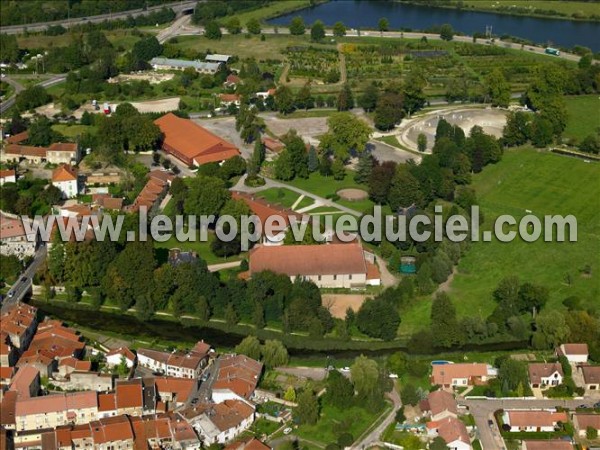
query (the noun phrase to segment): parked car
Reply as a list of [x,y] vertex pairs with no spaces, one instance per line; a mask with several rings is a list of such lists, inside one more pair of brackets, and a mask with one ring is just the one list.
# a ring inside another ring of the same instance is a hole
[[288,427],[289,428],[285,428],[283,431],[284,434],[287,435],[291,433],[292,432],[292,428]]

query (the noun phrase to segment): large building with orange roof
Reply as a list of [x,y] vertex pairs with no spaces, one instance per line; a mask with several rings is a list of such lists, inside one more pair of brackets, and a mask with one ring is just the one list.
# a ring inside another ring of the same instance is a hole
[[168,113],[154,122],[160,128],[163,135],[163,142],[162,147],[164,151],[172,155],[189,166],[198,166],[212,162],[221,162],[236,156],[241,155],[239,149],[233,144],[217,136],[201,126],[188,119],[181,118],[172,113]]
[[290,245],[276,246],[258,245],[249,252],[249,275],[264,271],[268,271],[289,276],[292,281],[299,277],[312,281],[320,288],[349,288],[380,284],[380,278],[378,268],[366,258],[362,245],[358,242],[352,242],[343,244],[337,243],[314,245]]
[[27,349],[33,337],[37,327],[37,308],[23,303],[19,303],[14,307],[0,317],[0,329],[1,333],[7,336],[13,346],[22,352]]

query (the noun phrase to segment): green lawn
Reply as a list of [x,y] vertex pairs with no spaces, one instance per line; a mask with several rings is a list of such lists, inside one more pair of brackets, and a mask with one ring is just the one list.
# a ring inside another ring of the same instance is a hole
[[[478,194],[479,202],[486,219],[485,228],[489,227],[493,218],[501,214],[512,214],[518,218],[524,216],[526,209],[532,210],[536,216],[541,217],[546,214],[575,215],[578,225],[578,243],[547,243],[543,242],[527,243],[520,241],[508,243],[495,242],[474,244],[459,264],[459,271],[451,286],[451,293],[460,315],[479,313],[488,315],[495,306],[490,294],[501,278],[511,275],[518,275],[522,280],[542,284],[550,290],[550,301],[546,308],[560,307],[563,299],[572,295],[578,295],[584,304],[593,307],[600,295],[599,271],[600,237],[600,167],[596,164],[589,164],[574,158],[528,150],[515,150],[507,153],[499,164],[486,167],[482,173],[475,176],[473,185]],[[592,277],[581,277],[580,269],[588,263],[592,266]],[[570,286],[564,281],[567,274],[571,275],[573,281]]]
[[594,133],[600,126],[600,98],[596,95],[589,95],[585,96],[580,96],[566,97],[567,109],[569,116],[566,129],[564,133],[566,137],[582,140],[587,136]]
[[[511,214],[518,220],[528,208],[538,217],[548,214],[573,215],[578,219],[578,243],[546,243],[542,241],[531,243],[516,240],[509,243],[502,243],[498,241],[474,243],[461,260],[449,293],[455,304],[459,316],[478,315],[485,319],[496,306],[491,294],[502,278],[513,275],[519,276],[522,280],[546,286],[551,294],[547,308],[562,308],[562,300],[572,295],[578,296],[586,308],[596,306],[600,293],[600,261],[598,257],[600,250],[600,168],[597,164],[585,163],[579,159],[526,149],[518,149],[505,152],[502,162],[486,167],[482,173],[474,176],[473,185],[478,194],[479,204],[485,216],[481,229],[490,229],[493,219],[501,214]],[[428,325],[430,321],[431,297],[416,300],[407,310],[401,312],[402,320],[398,334],[405,336]],[[587,264],[592,266],[592,276],[586,277],[579,272]],[[564,281],[568,273],[572,277],[571,286]]]
[[271,203],[278,204],[286,208],[291,208],[291,207],[299,197],[300,195],[297,193],[288,189],[282,188],[270,188],[263,191],[258,192],[256,196],[265,200]]
[[249,19],[256,19],[262,21],[278,16],[283,15],[292,11],[308,8],[312,3],[308,0],[287,0],[285,1],[280,1],[274,2],[264,7],[254,10],[246,12],[242,12],[236,15],[244,27]]
[[322,443],[326,445],[337,441],[338,436],[345,432],[351,433],[355,440],[376,420],[380,413],[373,414],[361,408],[355,406],[344,410],[340,410],[328,405],[322,407],[320,419],[315,425],[302,425],[294,432],[298,437]]
[[52,129],[57,132],[68,138],[74,139],[81,135],[85,133],[96,134],[96,127],[92,126],[73,124],[75,125],[59,124],[52,125]]
[[[214,234],[208,233],[208,242],[202,242],[198,241],[194,242],[179,242],[174,235],[167,242],[154,242],[154,246],[157,250],[162,249],[165,251],[172,248],[179,248],[188,251],[196,251],[201,258],[205,260],[208,265],[216,264],[240,260],[244,257],[243,253],[239,255],[226,258],[219,257],[213,254],[210,248],[210,244],[215,238]],[[158,255],[163,257],[163,259],[167,257],[167,252],[163,255]]]
[[332,176],[328,177],[324,177],[317,172],[310,174],[309,178],[305,179],[301,178],[296,178],[286,183],[324,198],[336,194],[340,189],[349,188],[353,188],[366,189],[366,187],[358,184],[353,180],[353,176],[354,172],[348,170],[345,178],[341,181],[335,180]]
[[258,36],[253,36],[249,38],[245,35],[241,34],[239,35],[225,35],[219,40],[210,40],[204,37],[192,36],[181,36],[177,38],[177,43],[173,44],[175,48],[190,49],[202,52],[209,50],[213,52],[234,54],[241,59],[252,57],[261,60],[272,59],[284,61],[287,47],[297,45],[310,45],[310,36],[306,35],[302,36],[280,35],[267,35],[263,42]]
[[[598,5],[596,2],[574,1],[539,0],[513,0],[505,2],[511,6],[522,7],[526,7],[532,10],[539,9],[556,11],[560,13],[571,15],[574,13],[583,13],[586,17],[594,14],[598,14]],[[499,3],[497,0],[467,0],[463,2],[466,6],[484,9],[494,10]]]

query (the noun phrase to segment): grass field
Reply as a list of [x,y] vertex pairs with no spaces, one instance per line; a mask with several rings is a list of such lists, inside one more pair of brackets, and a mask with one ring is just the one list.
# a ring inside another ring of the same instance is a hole
[[251,11],[236,14],[243,26],[251,19],[256,19],[262,22],[271,18],[282,15],[297,10],[310,7],[311,2],[308,0],[288,0],[284,1],[280,1],[274,2],[264,7]]
[[[507,3],[511,6],[530,8],[532,10],[538,9],[547,10],[553,10],[563,14],[571,15],[575,13],[581,13],[586,16],[590,16],[593,14],[598,14],[598,6],[597,2],[572,1],[542,0],[512,0]],[[495,10],[499,2],[496,0],[464,0],[465,6],[474,7],[474,8]]]
[[[60,47],[69,45],[72,41],[72,36],[68,33],[58,36],[36,35],[30,35],[26,36],[22,34],[18,35],[17,38],[19,48],[26,48],[45,49],[53,47]],[[131,30],[103,30],[103,32],[107,38],[117,49],[121,47],[125,50],[130,50],[133,46],[140,38],[137,36],[133,35]]]
[[[543,220],[545,214],[573,215],[577,218],[578,230],[578,243],[548,243],[541,241],[530,243],[515,240],[509,243],[494,241],[487,243],[474,243],[459,263],[458,270],[450,286],[450,296],[454,301],[459,316],[478,315],[485,318],[493,311],[495,304],[491,294],[502,278],[513,275],[519,276],[521,280],[543,285],[549,289],[550,297],[547,308],[563,309],[562,300],[573,295],[579,296],[584,307],[595,307],[600,296],[600,229],[600,165],[585,163],[579,159],[525,149],[508,151],[499,164],[486,167],[482,173],[474,176],[473,185],[477,192],[480,206],[485,218],[482,230],[491,228],[494,218],[502,214],[511,214],[518,220],[525,215],[527,208]],[[402,313],[401,336],[428,325],[430,318],[431,302],[429,298],[417,301],[406,311]],[[581,275],[581,269],[588,264],[593,268],[590,277]],[[567,274],[571,277],[571,285],[566,282]]]
[[291,207],[299,197],[299,194],[295,192],[288,189],[282,188],[270,188],[263,191],[258,192],[256,196],[265,200],[271,203],[278,204],[286,208],[291,208]]
[[[503,161],[474,177],[474,187],[478,193],[479,202],[486,218],[485,228],[489,228],[493,218],[501,214],[511,214],[518,218],[524,216],[527,208],[539,217],[548,214],[575,215],[578,225],[578,243],[547,243],[543,242],[527,243],[520,241],[509,243],[475,243],[459,264],[459,271],[450,287],[460,315],[466,315],[478,310],[487,314],[495,307],[490,294],[501,278],[511,275],[518,275],[522,280],[545,285],[550,291],[549,307],[561,307],[562,299],[575,294],[589,307],[595,306],[600,295],[600,262],[598,256],[600,252],[600,167],[596,164],[587,164],[578,159],[527,150],[516,150],[505,154]],[[587,264],[592,266],[592,277],[583,277],[579,272]],[[573,280],[570,286],[564,280],[569,273]]]
[[96,127],[92,126],[82,125],[77,125],[55,124],[51,126],[54,131],[58,132],[64,136],[73,139],[85,133],[96,134]]
[[322,443],[326,445],[333,442],[336,442],[339,435],[345,432],[351,433],[356,440],[375,420],[379,414],[374,414],[356,406],[342,410],[332,407],[328,405],[324,405],[321,411],[320,420],[314,425],[302,425],[294,432],[298,437]]
[[210,40],[202,37],[194,36],[181,36],[177,38],[177,43],[173,44],[176,48],[190,49],[201,52],[209,50],[215,52],[231,54],[233,48],[236,51],[233,53],[241,59],[253,57],[258,60],[277,59],[281,60],[285,59],[286,50],[288,46],[299,45],[309,45],[310,39],[309,35],[302,36],[280,35],[268,35],[264,41],[261,41],[260,37],[254,36],[249,38],[245,35],[225,35],[219,40]]
[[587,136],[594,133],[600,126],[600,100],[597,95],[588,95],[586,96],[580,96],[566,97],[567,110],[569,116],[566,129],[564,133],[565,137],[574,138],[581,140]]

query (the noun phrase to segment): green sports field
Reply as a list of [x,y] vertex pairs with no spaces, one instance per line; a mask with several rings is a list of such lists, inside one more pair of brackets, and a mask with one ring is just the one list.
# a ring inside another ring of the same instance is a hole
[[[478,194],[479,203],[485,218],[481,229],[491,229],[494,218],[502,214],[511,214],[518,220],[529,210],[542,219],[545,214],[573,215],[577,218],[578,230],[578,243],[555,243],[514,241],[510,243],[495,241],[487,243],[474,243],[462,259],[449,291],[460,316],[476,314],[487,317],[495,307],[491,294],[501,278],[517,274],[522,280],[544,285],[550,290],[550,300],[546,308],[562,308],[562,302],[566,297],[577,295],[586,307],[597,307],[600,291],[600,165],[578,159],[530,149],[517,149],[505,153],[502,161],[496,165],[486,167],[483,172],[474,177],[473,186]],[[402,315],[401,334],[408,333],[429,323],[430,299],[418,303]],[[580,270],[587,265],[591,266],[591,276],[585,275]]]
[[600,98],[596,95],[586,95],[584,96],[576,96],[566,97],[566,102],[568,114],[568,119],[567,126],[564,133],[565,137],[582,140],[587,136],[594,133],[600,126]]

